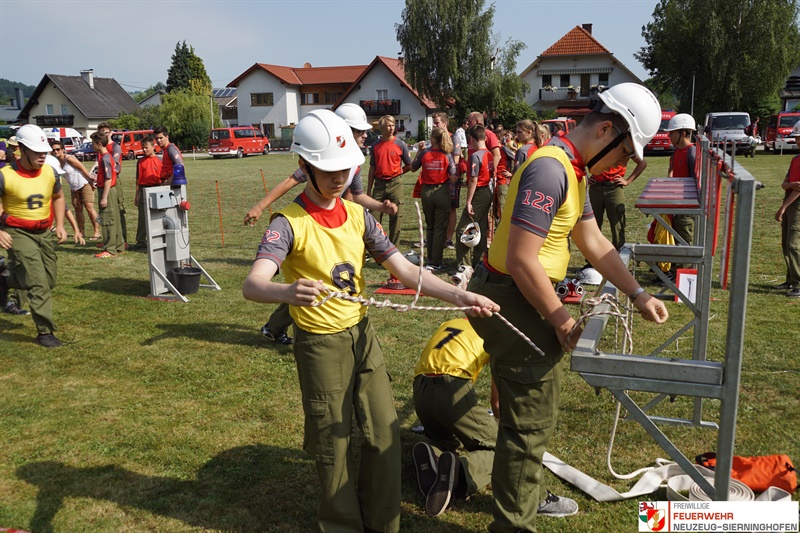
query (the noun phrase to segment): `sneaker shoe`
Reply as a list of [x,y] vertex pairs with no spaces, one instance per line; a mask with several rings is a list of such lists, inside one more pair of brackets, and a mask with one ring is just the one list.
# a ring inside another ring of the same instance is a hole
[[800,297],[800,288],[794,288],[787,292],[786,295],[788,297]]
[[276,335],[271,332],[266,323],[261,329],[262,334],[269,339],[278,344],[285,345],[289,345],[293,344],[293,338],[288,336],[285,331],[277,335]]
[[418,248],[420,248],[426,245],[427,243],[423,241],[424,242],[415,242],[413,243],[413,247]]
[[429,271],[434,273],[439,272],[445,268],[441,265],[433,264],[425,264],[425,269]]
[[30,314],[30,312],[21,308],[13,301],[9,301],[3,308],[3,312],[9,314],[21,316],[25,316]]
[[445,452],[438,458],[436,481],[429,491],[426,500],[426,512],[429,516],[434,517],[441,515],[447,508],[453,497],[453,493],[458,477],[458,470],[460,467],[460,462],[456,455],[450,452]]
[[772,286],[773,289],[778,290],[790,290],[793,288],[791,284],[789,282],[785,282],[781,284],[780,285]]
[[99,253],[94,255],[94,258],[111,258],[115,257],[115,254],[113,254],[107,251],[103,251]]
[[455,248],[455,247],[452,240],[447,240],[445,243],[445,249],[450,250],[454,250]]
[[437,479],[437,459],[431,447],[427,443],[419,442],[414,445],[412,452],[419,488],[426,498]]
[[564,517],[573,515],[578,512],[578,503],[569,498],[556,496],[548,491],[547,499],[540,503],[537,513],[539,516],[554,517]]
[[62,346],[62,342],[58,339],[52,334],[39,334],[36,339],[36,343],[44,347],[49,348],[56,348]]

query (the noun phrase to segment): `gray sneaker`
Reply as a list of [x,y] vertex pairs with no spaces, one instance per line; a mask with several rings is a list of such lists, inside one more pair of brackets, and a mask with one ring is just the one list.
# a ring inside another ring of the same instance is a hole
[[26,316],[30,314],[30,312],[21,308],[13,301],[8,301],[4,308],[3,307],[3,312],[9,314],[22,316]]
[[548,497],[539,505],[537,514],[540,516],[553,517],[564,517],[573,515],[578,512],[578,506],[577,502],[569,498],[556,496],[548,491]]

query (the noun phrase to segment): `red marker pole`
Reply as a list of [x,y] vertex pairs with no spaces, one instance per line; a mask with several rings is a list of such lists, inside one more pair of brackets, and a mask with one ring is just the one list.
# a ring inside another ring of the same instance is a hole
[[219,185],[218,181],[215,181],[216,191],[218,199],[218,207],[220,222],[220,229],[222,246],[224,249],[224,240],[223,221],[221,203],[221,198],[219,189]]

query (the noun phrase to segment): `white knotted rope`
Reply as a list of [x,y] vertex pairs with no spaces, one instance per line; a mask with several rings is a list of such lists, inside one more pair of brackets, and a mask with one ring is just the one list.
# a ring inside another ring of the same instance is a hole
[[[389,308],[401,312],[405,312],[413,310],[428,311],[472,311],[472,306],[461,307],[443,306],[420,306],[416,305],[421,293],[424,267],[424,236],[421,212],[419,202],[414,202],[417,213],[420,243],[420,259],[418,279],[414,297],[411,304],[395,304],[388,299],[378,300],[373,297],[365,298],[358,296],[353,296],[345,292],[326,289],[326,295],[320,300],[314,302],[312,306],[319,306],[333,298],[345,300],[365,306],[370,306],[380,308]],[[545,355],[543,351],[534,344],[532,340],[499,313],[492,313],[530,345],[541,356]]]

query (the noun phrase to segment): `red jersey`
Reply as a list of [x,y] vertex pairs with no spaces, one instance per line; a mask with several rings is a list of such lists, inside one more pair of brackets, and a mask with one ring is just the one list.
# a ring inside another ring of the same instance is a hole
[[409,154],[407,145],[395,136],[388,140],[381,139],[372,145],[372,155],[369,166],[374,167],[374,175],[376,179],[389,180],[402,174],[404,165],[410,165],[412,161]]
[[671,156],[672,176],[675,177],[695,177],[695,170],[694,166],[695,158],[695,145],[690,145],[684,148],[676,148]]
[[447,182],[450,176],[455,173],[455,164],[451,154],[447,154],[438,148],[430,148],[422,153],[419,159],[419,164],[422,170],[420,174],[420,180],[423,185],[438,185]]
[[[796,155],[791,161],[789,169],[786,176],[788,182],[791,183],[800,182],[800,155]],[[788,197],[790,195],[791,191],[785,191],[785,197]]]
[[493,156],[490,151],[483,149],[479,149],[470,156],[470,178],[477,178],[477,187],[485,187],[489,185],[490,179],[493,172]]
[[[179,149],[173,142],[168,145],[162,150],[161,173],[160,177],[163,179],[169,179],[173,177],[173,167],[175,163],[182,163]],[[175,161],[173,161],[173,157],[175,157]]]
[[144,157],[139,160],[137,164],[137,185],[142,186],[156,186],[161,184],[161,177],[162,161],[154,155],[148,157]]
[[617,165],[619,166],[612,167],[600,174],[592,176],[597,183],[604,183],[613,182],[616,177],[623,177],[626,173],[627,169],[627,165]]
[[115,169],[113,157],[110,153],[105,153],[98,159],[96,185],[98,189],[102,189],[105,183],[106,179],[110,179],[112,187],[116,186],[117,178],[117,173]]

